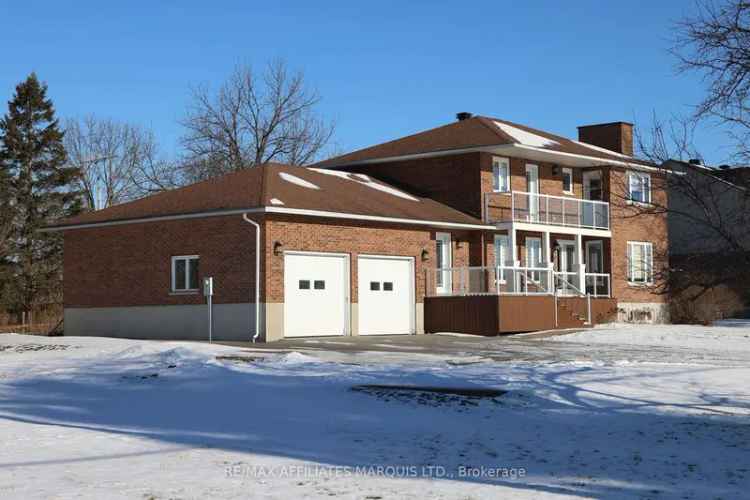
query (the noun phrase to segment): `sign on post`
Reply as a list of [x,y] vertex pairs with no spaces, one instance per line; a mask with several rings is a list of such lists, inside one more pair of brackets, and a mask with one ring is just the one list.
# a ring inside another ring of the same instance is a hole
[[212,311],[212,297],[214,293],[213,277],[206,277],[203,281],[203,293],[206,298],[208,307],[208,324],[209,342],[212,342],[212,332],[213,328]]

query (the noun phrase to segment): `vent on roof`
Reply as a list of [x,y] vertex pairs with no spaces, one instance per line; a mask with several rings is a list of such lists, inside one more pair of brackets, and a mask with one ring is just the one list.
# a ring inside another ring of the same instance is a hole
[[463,121],[469,119],[473,116],[472,113],[468,112],[460,112],[456,114],[456,117],[458,121]]
[[692,165],[702,165],[703,163],[701,159],[694,158],[688,160],[688,163]]

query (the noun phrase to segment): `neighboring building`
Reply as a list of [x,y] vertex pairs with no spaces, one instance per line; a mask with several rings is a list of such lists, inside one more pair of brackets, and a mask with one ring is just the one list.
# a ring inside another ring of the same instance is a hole
[[266,165],[73,218],[49,230],[64,230],[65,334],[155,338],[205,338],[207,318],[200,285],[202,277],[215,277],[215,339],[249,340],[255,333],[255,229],[248,219],[260,225],[260,340],[317,335],[407,334],[448,330],[487,334],[576,326],[612,319],[616,312],[624,321],[666,321],[665,297],[655,291],[657,272],[663,265],[668,241],[664,214],[633,217],[634,209],[655,200],[666,204],[666,193],[652,181],[664,172],[632,156],[632,125],[620,122],[579,128],[580,142],[500,120],[462,115],[458,122],[322,162],[314,168]]
[[747,285],[750,278],[750,173],[750,167],[708,167],[695,160],[687,162],[670,160],[663,165],[671,171],[678,173],[668,185],[670,205],[668,224],[672,270],[671,286],[675,313],[681,321],[705,321],[742,314],[750,307],[750,290]]

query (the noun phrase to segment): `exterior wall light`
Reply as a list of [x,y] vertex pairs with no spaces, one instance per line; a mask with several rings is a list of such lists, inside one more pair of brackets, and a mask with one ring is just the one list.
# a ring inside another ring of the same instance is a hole
[[428,262],[430,259],[429,252],[427,251],[429,250],[423,249],[421,253],[421,261],[424,262]]
[[273,245],[273,251],[274,255],[279,256],[283,254],[283,244],[279,241],[275,241]]

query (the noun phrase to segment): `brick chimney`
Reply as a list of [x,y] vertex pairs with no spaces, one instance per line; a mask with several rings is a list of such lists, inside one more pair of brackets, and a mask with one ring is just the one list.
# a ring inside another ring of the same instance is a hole
[[578,133],[579,141],[630,156],[633,156],[633,124],[625,122],[612,122],[608,123],[580,126],[578,128]]

